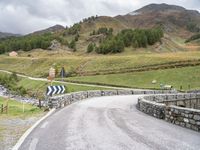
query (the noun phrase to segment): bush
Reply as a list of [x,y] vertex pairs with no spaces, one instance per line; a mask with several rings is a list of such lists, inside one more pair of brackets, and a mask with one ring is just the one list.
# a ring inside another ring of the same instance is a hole
[[189,30],[191,32],[200,32],[200,26],[197,26],[199,25],[193,22],[191,22],[187,24],[187,30]]
[[72,40],[69,44],[69,48],[73,49],[73,51],[76,51],[76,44],[75,40]]
[[87,53],[88,53],[92,52],[95,48],[96,46],[94,43],[90,43],[87,48]]
[[96,52],[99,53],[103,54],[112,53],[118,53],[123,51],[124,49],[124,44],[122,40],[118,37],[113,37],[108,39],[107,39],[102,42],[98,48],[96,48]]
[[197,35],[194,35],[185,41],[185,43],[187,43],[195,40],[200,39],[200,34],[195,34]]
[[78,23],[75,24],[71,27],[67,29],[67,34],[74,35],[78,34],[81,28],[81,25]]
[[19,95],[23,95],[27,94],[27,92],[25,88],[21,86],[19,86],[16,84],[20,81],[15,73],[11,74],[10,76],[4,75],[0,75],[0,84],[4,86],[12,92]]

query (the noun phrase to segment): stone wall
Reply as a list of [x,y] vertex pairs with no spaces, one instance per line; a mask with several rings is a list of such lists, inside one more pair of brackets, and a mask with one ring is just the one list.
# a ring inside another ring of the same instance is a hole
[[165,120],[168,122],[188,128],[193,130],[198,131],[200,132],[200,110],[194,109],[183,108],[175,106],[169,106],[171,107],[166,107],[165,112]]
[[171,94],[165,95],[167,94],[157,95],[153,95],[145,96],[138,98],[138,101],[137,108],[141,111],[145,113],[160,119],[163,119],[169,122],[188,128],[192,129],[196,131],[200,131],[200,109],[199,111],[200,105],[200,93],[193,93],[191,94]]
[[99,91],[101,90],[92,91],[88,91],[76,92],[62,95],[58,96],[54,96],[49,98],[48,104],[50,108],[61,108],[72,103],[85,99],[95,97],[107,96],[122,95],[136,95],[151,94],[155,94],[172,93],[176,93],[176,91],[164,90],[159,91],[141,90],[142,91],[136,90],[132,90],[126,89],[128,90],[105,90]]

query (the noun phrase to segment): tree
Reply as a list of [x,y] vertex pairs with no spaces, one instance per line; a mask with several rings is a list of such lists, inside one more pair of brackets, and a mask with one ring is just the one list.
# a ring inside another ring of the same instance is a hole
[[88,53],[92,52],[95,48],[95,44],[91,43],[90,43],[87,48],[87,53]]
[[73,51],[76,51],[76,44],[75,40],[72,40],[69,44],[69,48],[73,49]]
[[79,34],[76,34],[75,39],[75,41],[78,41],[79,39]]

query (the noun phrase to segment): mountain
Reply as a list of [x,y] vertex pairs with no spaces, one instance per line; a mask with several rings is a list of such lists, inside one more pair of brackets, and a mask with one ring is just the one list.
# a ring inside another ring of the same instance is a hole
[[200,28],[200,14],[198,11],[192,10],[188,10],[182,7],[173,5],[163,4],[149,4],[151,5],[144,6],[144,7],[129,13],[127,15],[121,16],[120,15],[115,17],[115,19],[119,20],[121,22],[125,25],[132,28],[150,28],[155,26],[162,25],[166,32],[176,33],[178,35],[187,38],[192,35],[194,29],[192,28]]
[[22,35],[9,33],[1,32],[0,33],[0,40],[1,38],[14,37],[18,37]]
[[51,27],[50,27],[46,29],[38,31],[31,33],[33,35],[40,35],[46,33],[54,33],[59,32],[65,30],[65,27],[61,25],[56,25]]
[[[150,45],[146,45],[142,48],[151,51],[161,52],[164,51],[175,51],[186,50],[187,48],[184,44],[183,45],[184,41],[197,34],[200,33],[200,12],[193,10],[188,10],[182,7],[174,5],[162,4],[151,4],[124,15],[119,15],[114,17],[104,16],[94,16],[84,19],[78,23],[75,24],[69,28],[66,28],[60,25],[56,25],[52,27],[39,31],[29,34],[31,36],[25,36],[16,44],[14,39],[12,45],[10,43],[10,41],[4,41],[4,46],[8,43],[12,46],[18,44],[23,41],[23,43],[16,47],[27,50],[41,48],[45,49],[52,46],[51,42],[56,40],[56,44],[57,43],[61,44],[61,47],[66,47],[63,49],[67,49],[72,52],[73,51],[80,52],[80,54],[85,54],[87,50],[89,44],[95,44],[91,47],[96,47],[96,51],[100,46],[102,47],[111,49],[113,49],[109,47],[110,45],[115,46],[123,40],[124,43],[120,45],[123,45],[126,41],[126,49],[134,50],[141,48],[141,44],[140,45],[136,39],[133,44],[133,40],[129,38],[134,37],[134,35],[130,35],[133,30],[124,31],[124,36],[117,33],[122,33],[121,31],[125,29],[149,29],[154,28],[158,29],[163,29],[164,33],[161,39],[158,39]],[[138,33],[144,41],[143,43],[147,43],[147,35],[141,35],[144,33],[146,34],[148,32],[148,36],[153,34],[151,33],[154,31],[143,31]],[[154,41],[158,35],[154,34],[148,41]],[[195,45],[199,44],[199,40],[195,38]],[[54,34],[48,35],[43,35],[42,34],[52,32]],[[25,45],[26,47],[28,41],[29,43],[26,49],[20,47]],[[111,39],[106,37],[108,37],[112,31],[112,35]],[[102,42],[108,41],[105,45],[101,45]],[[120,35],[123,37],[115,38]],[[129,36],[126,40],[125,36]],[[36,36],[41,35],[43,36]]]

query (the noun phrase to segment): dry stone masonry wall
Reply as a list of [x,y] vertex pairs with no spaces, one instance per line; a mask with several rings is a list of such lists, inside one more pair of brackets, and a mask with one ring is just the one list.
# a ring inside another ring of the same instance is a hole
[[50,97],[49,100],[48,104],[50,108],[61,108],[69,104],[85,99],[95,97],[107,96],[122,95],[134,95],[151,94],[157,94],[170,93],[174,93],[177,91],[173,91],[167,90],[159,91],[141,90],[142,91],[136,90],[101,90],[103,91],[98,90],[96,91],[88,91],[76,92],[62,95],[58,96]]
[[138,98],[138,101],[137,108],[141,111],[152,116],[157,118],[166,120],[168,122],[200,132],[200,93],[192,93],[190,94],[173,94],[167,95],[165,94],[145,96]]

